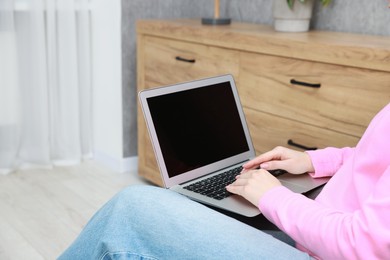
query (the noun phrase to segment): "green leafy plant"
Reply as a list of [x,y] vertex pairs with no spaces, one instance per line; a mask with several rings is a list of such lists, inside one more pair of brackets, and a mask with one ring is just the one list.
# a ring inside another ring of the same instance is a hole
[[[333,0],[320,0],[321,4],[324,6],[330,5],[328,4]],[[295,2],[295,0],[287,0],[287,3],[290,8],[291,9],[292,9]],[[304,3],[308,0],[298,0],[299,2]]]

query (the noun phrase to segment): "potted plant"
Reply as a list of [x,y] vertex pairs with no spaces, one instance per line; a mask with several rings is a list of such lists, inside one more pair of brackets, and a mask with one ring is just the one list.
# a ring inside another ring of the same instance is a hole
[[[287,0],[287,3],[291,10],[292,8],[293,10],[293,8],[295,1],[296,0]],[[331,0],[320,0],[321,4],[324,6],[326,6],[330,4]],[[307,0],[299,0],[299,2],[303,3],[307,2]]]
[[[276,31],[293,32],[301,32],[308,31],[310,24],[310,20],[312,16],[312,12],[314,3],[314,0],[274,0],[273,12],[274,20],[274,27]],[[323,6],[327,6],[332,0],[319,0]]]

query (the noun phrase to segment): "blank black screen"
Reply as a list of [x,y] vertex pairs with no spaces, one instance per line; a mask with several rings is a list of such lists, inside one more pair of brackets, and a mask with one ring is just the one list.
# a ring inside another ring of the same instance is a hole
[[227,158],[249,150],[248,145],[229,81],[210,86],[193,89],[155,97],[151,97],[147,99],[148,104],[169,176],[172,177],[180,174]]

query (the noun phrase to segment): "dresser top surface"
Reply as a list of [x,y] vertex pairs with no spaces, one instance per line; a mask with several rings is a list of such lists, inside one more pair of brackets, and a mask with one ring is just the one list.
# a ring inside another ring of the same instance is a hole
[[182,19],[178,20],[139,20],[137,23],[137,30],[138,34],[152,35],[185,41],[205,44],[228,48],[262,53],[337,64],[388,71],[390,71],[390,37],[325,31],[313,31],[298,33],[286,33],[274,31],[272,27],[267,25],[233,22],[229,25],[219,26],[202,25],[200,19]]

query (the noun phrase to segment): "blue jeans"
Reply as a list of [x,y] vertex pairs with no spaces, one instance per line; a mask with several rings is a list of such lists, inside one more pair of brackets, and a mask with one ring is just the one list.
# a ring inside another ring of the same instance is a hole
[[149,186],[132,186],[120,192],[101,208],[93,217],[70,247],[61,255],[58,259],[100,259],[209,259],[310,259],[310,256],[279,240],[261,231],[190,200],[180,195],[165,189]]

